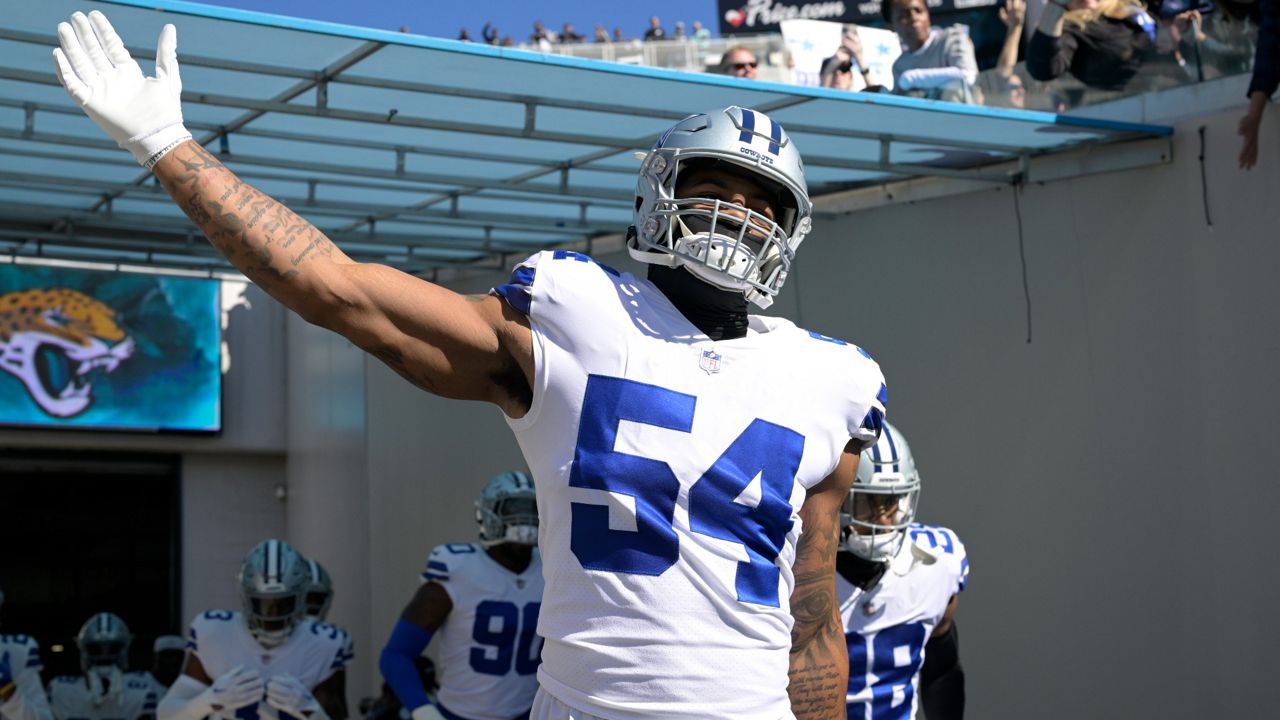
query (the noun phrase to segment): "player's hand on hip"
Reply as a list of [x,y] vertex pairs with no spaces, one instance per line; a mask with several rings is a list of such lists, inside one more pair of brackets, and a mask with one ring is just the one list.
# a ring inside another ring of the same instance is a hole
[[87,15],[76,11],[67,22],[58,24],[59,47],[52,51],[60,83],[92,120],[123,148],[130,151],[139,163],[149,167],[166,152],[192,136],[184,127],[180,101],[181,83],[176,54],[176,28],[171,24],[164,25],[156,45],[156,77],[145,77],[140,67],[125,48],[119,36],[103,14],[96,10]]
[[308,688],[292,675],[283,674],[273,676],[267,684],[266,689],[268,704],[281,711],[297,717],[304,717],[308,714],[321,708]]
[[247,669],[242,665],[238,665],[216,679],[211,689],[210,701],[212,705],[229,710],[234,710],[257,703],[263,699],[265,683],[257,670]]

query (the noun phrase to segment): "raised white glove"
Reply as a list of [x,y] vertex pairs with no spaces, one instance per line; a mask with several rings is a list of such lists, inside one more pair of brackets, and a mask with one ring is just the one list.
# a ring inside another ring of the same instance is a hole
[[60,46],[52,51],[61,84],[92,120],[123,148],[130,151],[139,163],[150,168],[167,152],[192,136],[183,125],[180,100],[181,82],[176,55],[176,28],[170,23],[163,27],[157,44],[156,77],[145,77],[104,14],[95,10],[87,16],[80,12],[74,13],[69,21],[58,24]]
[[238,665],[216,679],[210,690],[210,704],[234,711],[242,707],[254,704],[262,700],[264,691],[264,682],[258,670],[247,669],[242,665]]
[[266,689],[268,704],[281,711],[299,718],[305,718],[307,714],[312,713],[320,709],[320,705],[308,688],[292,675],[283,674],[273,676],[267,684]]

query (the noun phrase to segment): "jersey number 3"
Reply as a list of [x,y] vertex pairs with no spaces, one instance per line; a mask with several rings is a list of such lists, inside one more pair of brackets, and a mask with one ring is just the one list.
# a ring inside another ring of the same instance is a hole
[[[572,502],[571,550],[585,569],[658,576],[679,560],[679,539],[672,525],[680,484],[670,467],[662,461],[615,451],[619,422],[626,421],[691,433],[697,397],[652,385],[614,377],[591,375],[588,379],[569,485],[632,496],[635,502],[636,531],[610,529],[608,506]],[[774,564],[792,526],[790,496],[804,450],[804,437],[797,432],[756,418],[689,489],[689,519],[691,531],[744,545],[749,561],[739,563],[736,575],[737,599],[741,602],[779,608],[779,568]],[[738,498],[758,478],[760,500],[752,506]]]

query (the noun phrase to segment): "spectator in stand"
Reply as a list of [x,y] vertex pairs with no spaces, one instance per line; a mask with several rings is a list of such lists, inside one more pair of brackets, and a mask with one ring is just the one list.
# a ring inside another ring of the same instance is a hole
[[995,67],[980,76],[980,86],[987,105],[992,106],[1016,108],[1025,108],[1026,90],[1024,82],[1015,71],[1026,14],[1026,0],[1006,0],[1005,6],[999,9],[1000,18],[1006,26],[1006,36]]
[[541,21],[535,21],[533,25],[533,31],[529,38],[530,44],[535,46],[544,51],[549,51],[551,47],[557,40],[555,34],[547,30]]
[[692,24],[692,39],[698,43],[706,43],[710,38],[710,33],[709,29],[705,28],[700,21],[694,21]]
[[625,42],[625,38],[622,29],[619,27],[615,27],[613,33],[613,42],[620,43]]
[[665,31],[662,27],[659,17],[655,15],[650,17],[650,28],[645,33],[643,38],[647,41],[653,41],[666,39],[666,35]]
[[756,79],[758,63],[753,52],[742,44],[727,49],[722,56],[718,73],[752,80]]
[[463,27],[461,30],[458,37],[458,40],[466,42],[472,41],[472,39],[467,28]]
[[1035,80],[1048,81],[1068,72],[1086,85],[1100,89],[1119,90],[1125,88],[1155,51],[1156,27],[1154,20],[1144,9],[1139,0],[1072,0],[1065,2],[1050,0],[1043,10],[1028,49],[1027,70]]
[[499,33],[496,27],[490,22],[486,22],[482,29],[482,37],[485,43],[491,45],[497,45],[499,42]]
[[968,103],[973,101],[973,89],[978,73],[973,44],[965,28],[959,25],[943,28],[933,27],[925,0],[885,0],[882,5],[882,14],[891,27],[897,32],[904,51],[893,64],[895,92],[934,99]]
[[563,44],[575,44],[584,42],[586,37],[575,32],[573,24],[566,21],[563,25],[559,40]]
[[1238,160],[1241,168],[1248,170],[1255,166],[1257,161],[1260,122],[1269,99],[1280,84],[1280,0],[1262,0],[1261,7],[1262,20],[1259,28],[1256,53],[1251,81],[1247,93],[1249,104],[1248,112],[1240,121],[1238,130],[1243,140]]
[[868,88],[876,91],[879,87],[873,86],[865,60],[862,43],[855,26],[845,27],[841,42],[833,55],[824,61],[820,71],[820,86],[829,88],[845,90],[853,90],[854,66]]
[[681,40],[686,39],[685,25],[683,21],[677,21],[674,26],[674,30],[672,39]]
[[612,41],[605,27],[602,23],[595,26],[594,37],[594,43],[608,43]]

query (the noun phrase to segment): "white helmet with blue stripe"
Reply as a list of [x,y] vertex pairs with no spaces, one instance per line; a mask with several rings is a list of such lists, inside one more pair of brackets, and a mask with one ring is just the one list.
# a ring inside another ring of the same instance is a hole
[[309,581],[305,602],[306,606],[306,617],[322,622],[326,619],[329,610],[332,604],[334,591],[331,577],[322,565],[314,559],[307,559],[306,563],[308,571]]
[[[631,257],[646,263],[685,268],[704,281],[722,289],[744,292],[746,299],[761,307],[769,307],[786,278],[797,249],[810,229],[812,211],[800,154],[783,128],[763,112],[732,106],[689,116],[664,132],[644,159],[637,182],[634,226],[627,236]],[[758,211],[723,199],[679,198],[675,194],[681,173],[708,166],[741,175],[773,194],[773,219]]]
[[92,616],[81,628],[76,639],[82,669],[87,673],[102,670],[116,669],[123,670],[127,667],[129,647],[132,639],[132,635],[123,620],[115,614],[108,612],[101,612]]
[[906,438],[891,423],[884,421],[879,440],[861,453],[856,478],[840,512],[844,549],[864,559],[877,562],[887,561],[897,554],[905,540],[907,527],[914,521],[917,510],[920,487],[920,477]]
[[305,593],[310,584],[310,575],[303,557],[286,542],[278,539],[268,539],[255,546],[246,557],[239,575],[241,597],[246,625],[255,638],[263,647],[270,648],[284,643],[305,615]]
[[538,514],[533,479],[525,472],[509,471],[492,478],[486,485],[475,503],[477,524],[482,545],[488,547],[504,543],[536,545],[538,535]]

